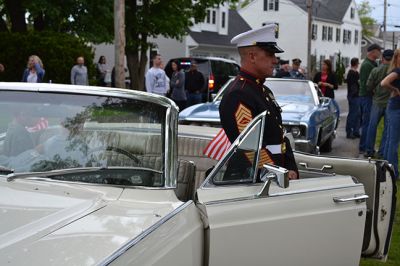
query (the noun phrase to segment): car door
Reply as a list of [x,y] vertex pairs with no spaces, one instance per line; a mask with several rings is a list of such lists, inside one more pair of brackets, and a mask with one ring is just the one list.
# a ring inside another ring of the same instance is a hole
[[[266,181],[256,182],[260,175],[257,170],[258,153],[263,131],[263,116],[261,115],[254,119],[233,144],[227,154],[217,165],[197,192],[198,206],[202,213],[207,232],[208,265],[358,265],[363,242],[364,229],[367,213],[364,186],[349,175],[334,175],[330,173],[319,173],[314,177],[290,181],[289,188],[270,181],[274,175]],[[244,152],[248,161],[247,168],[242,166]],[[237,169],[240,174],[232,174],[232,169]]]
[[364,186],[366,193],[369,197],[366,202],[367,204],[367,214],[366,218],[362,254],[365,257],[386,260],[389,249],[395,213],[396,201],[396,186],[394,174],[392,167],[385,161],[379,160],[370,160],[351,158],[346,158],[323,156],[312,156],[309,154],[299,152],[295,152],[295,157],[300,171],[300,175],[304,178],[308,178],[320,175],[320,174],[351,175]]

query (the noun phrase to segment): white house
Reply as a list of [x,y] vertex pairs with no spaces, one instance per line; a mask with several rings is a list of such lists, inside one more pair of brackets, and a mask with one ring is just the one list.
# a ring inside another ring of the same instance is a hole
[[[312,30],[311,54],[315,56],[318,68],[321,61],[325,59],[332,59],[334,64],[339,53],[343,56],[346,67],[352,57],[360,57],[361,53],[361,35],[362,27],[358,16],[356,4],[354,0],[314,0],[312,11]],[[277,38],[279,46],[286,52],[281,54],[281,58],[286,59],[301,58],[303,66],[307,66],[308,13],[306,4],[308,0],[254,0],[246,6],[238,11],[239,13],[252,28],[257,28],[267,23],[276,23],[278,27]]]

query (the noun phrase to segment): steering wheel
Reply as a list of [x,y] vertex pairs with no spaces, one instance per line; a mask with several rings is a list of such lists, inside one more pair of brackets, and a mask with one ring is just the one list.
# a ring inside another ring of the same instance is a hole
[[135,155],[129,151],[126,150],[118,147],[110,146],[105,146],[107,147],[101,146],[103,147],[98,147],[94,149],[92,149],[88,155],[89,158],[89,155],[98,151],[111,151],[115,152],[119,154],[122,154],[133,160],[132,161],[137,165],[135,166],[142,166],[142,163],[140,159]]

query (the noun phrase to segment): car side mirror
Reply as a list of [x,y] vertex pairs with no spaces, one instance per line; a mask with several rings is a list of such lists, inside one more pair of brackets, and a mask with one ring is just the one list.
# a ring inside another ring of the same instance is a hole
[[264,185],[260,192],[256,195],[259,197],[268,197],[269,195],[269,188],[272,181],[276,182],[279,187],[283,188],[287,188],[289,185],[289,174],[288,176],[289,171],[285,168],[274,165],[268,164],[264,164],[263,168],[261,169],[260,178],[264,183]]
[[326,97],[320,97],[320,104],[324,107],[329,106],[330,98]]

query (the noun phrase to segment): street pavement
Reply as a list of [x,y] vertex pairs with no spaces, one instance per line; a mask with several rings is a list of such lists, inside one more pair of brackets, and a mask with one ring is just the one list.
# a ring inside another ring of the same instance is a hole
[[359,157],[363,158],[363,155],[358,152],[359,139],[346,139],[346,133],[345,129],[348,112],[347,92],[347,88],[346,84],[339,86],[338,90],[335,91],[335,98],[339,105],[340,111],[340,120],[339,125],[337,129],[337,133],[336,137],[333,142],[332,147],[332,151],[328,153],[320,153],[323,155],[330,155],[335,156],[356,158]]

